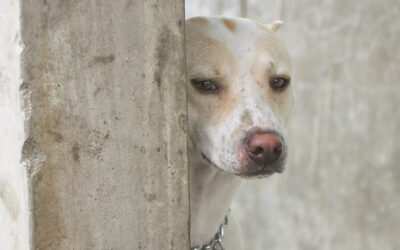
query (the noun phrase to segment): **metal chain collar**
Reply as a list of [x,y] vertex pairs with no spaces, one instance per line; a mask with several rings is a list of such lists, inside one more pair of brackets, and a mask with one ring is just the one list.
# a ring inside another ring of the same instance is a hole
[[220,224],[218,232],[215,234],[214,238],[209,241],[209,243],[191,248],[191,250],[209,250],[207,249],[216,250],[225,250],[225,249],[222,245],[222,239],[224,235],[224,229],[228,224],[228,216],[227,214],[224,218],[224,221]]

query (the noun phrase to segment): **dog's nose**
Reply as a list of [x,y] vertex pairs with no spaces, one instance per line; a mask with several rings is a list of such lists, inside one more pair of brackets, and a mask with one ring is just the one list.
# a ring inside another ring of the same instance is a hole
[[255,133],[247,142],[247,152],[251,159],[258,163],[264,164],[276,162],[280,157],[282,153],[283,147],[282,140],[278,136],[273,133]]

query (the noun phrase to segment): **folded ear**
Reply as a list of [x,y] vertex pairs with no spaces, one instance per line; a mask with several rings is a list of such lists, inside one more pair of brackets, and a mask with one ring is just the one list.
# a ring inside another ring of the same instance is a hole
[[279,29],[280,27],[283,23],[282,21],[278,20],[277,20],[273,22],[267,25],[266,24],[267,28],[268,28],[274,32],[276,33]]

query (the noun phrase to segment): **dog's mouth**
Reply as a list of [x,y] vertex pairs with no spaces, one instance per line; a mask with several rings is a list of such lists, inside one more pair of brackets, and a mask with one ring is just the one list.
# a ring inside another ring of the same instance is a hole
[[273,163],[269,164],[261,165],[249,159],[246,164],[240,167],[240,172],[235,174],[241,177],[258,177],[260,178],[269,176],[273,174],[278,173],[279,174],[284,172],[286,163],[286,154],[281,156],[281,158],[277,161]]
[[203,152],[201,152],[201,156],[203,159],[204,160],[209,164],[211,165],[215,165],[216,166]]
[[216,168],[217,170],[226,172],[231,173],[237,176],[246,178],[250,178],[254,177],[259,178],[267,177],[273,174],[277,173],[279,174],[284,172],[286,163],[287,154],[285,150],[279,160],[273,163],[261,164],[254,161],[247,157],[245,161],[238,162],[236,166],[231,167],[227,168],[222,167],[212,161],[205,153],[201,152],[201,158],[205,161],[210,165]]

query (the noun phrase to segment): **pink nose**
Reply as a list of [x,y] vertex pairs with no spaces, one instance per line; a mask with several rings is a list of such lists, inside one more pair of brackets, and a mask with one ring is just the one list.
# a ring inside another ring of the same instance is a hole
[[248,140],[247,145],[247,150],[248,154],[255,162],[263,164],[276,162],[280,157],[282,153],[282,140],[278,136],[273,133],[256,133]]

